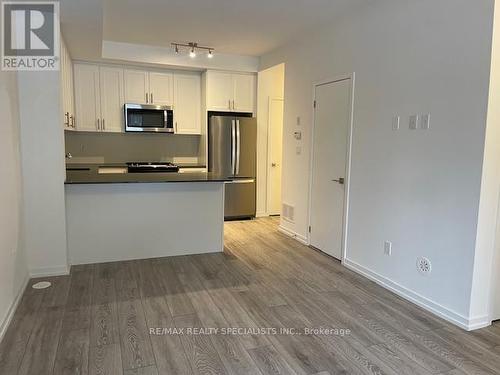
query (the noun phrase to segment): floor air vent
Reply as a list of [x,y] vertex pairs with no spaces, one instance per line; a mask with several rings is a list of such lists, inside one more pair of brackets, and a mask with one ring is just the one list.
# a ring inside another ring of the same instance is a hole
[[282,206],[282,217],[286,220],[292,222],[294,222],[294,206],[288,205],[290,204],[283,203]]

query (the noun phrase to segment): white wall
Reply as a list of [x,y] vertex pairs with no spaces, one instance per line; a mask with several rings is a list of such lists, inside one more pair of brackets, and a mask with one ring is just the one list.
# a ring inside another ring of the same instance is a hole
[[28,274],[25,258],[20,239],[21,235],[21,179],[19,145],[19,120],[18,116],[19,110],[16,73],[0,71],[0,200],[0,327],[0,340],[3,335],[9,317],[13,309],[13,305],[25,286]]
[[21,132],[21,152],[23,187],[23,205],[24,243],[28,265],[31,275],[61,274],[67,272],[64,185],[65,174],[64,157],[64,136],[61,123],[60,83],[59,72],[20,72],[19,77],[19,93]]
[[267,205],[267,183],[268,151],[268,133],[269,111],[269,98],[283,98],[284,94],[284,79],[285,67],[283,63],[278,65],[264,70],[258,73],[257,98],[257,124],[258,128],[257,137],[257,206],[257,216],[263,216],[268,214]]
[[[261,58],[261,69],[283,62],[286,66],[285,83],[285,103],[283,200],[295,206],[295,223],[281,222],[285,229],[306,237],[308,222],[308,181],[309,173],[313,82],[351,72],[356,72],[355,105],[351,181],[351,200],[346,263],[431,310],[465,327],[470,326],[470,302],[488,94],[493,8],[493,0],[381,0],[367,5],[353,14],[346,14],[341,21],[303,37]],[[409,115],[431,112],[431,130],[409,131],[408,126]],[[420,254],[432,260],[433,271],[427,278],[417,273],[415,263]],[[383,255],[383,240],[393,241],[393,255],[389,257]],[[393,115],[402,115],[402,128],[398,131],[391,130]],[[303,131],[303,140],[299,143],[292,138],[295,129]],[[302,127],[296,127],[296,116],[302,117]],[[303,151],[297,155],[297,146]]]

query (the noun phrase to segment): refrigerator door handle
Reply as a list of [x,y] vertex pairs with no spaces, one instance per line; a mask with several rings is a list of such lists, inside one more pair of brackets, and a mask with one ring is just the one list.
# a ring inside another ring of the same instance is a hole
[[233,175],[235,174],[236,166],[236,121],[232,119],[231,126],[231,172]]
[[255,179],[242,179],[240,180],[225,181],[224,183],[227,184],[242,184],[255,183]]
[[237,126],[236,131],[237,145],[236,172],[235,174],[238,175],[240,170],[240,154],[241,146],[240,127],[240,122],[241,121],[237,120],[236,121]]

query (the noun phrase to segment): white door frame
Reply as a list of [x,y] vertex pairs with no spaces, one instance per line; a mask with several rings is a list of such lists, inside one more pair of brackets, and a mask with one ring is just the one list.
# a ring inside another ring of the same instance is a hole
[[[271,173],[271,152],[270,154],[271,148],[271,136],[270,138],[271,132],[271,104],[273,100],[279,100],[284,102],[284,98],[280,97],[274,97],[268,96],[268,108],[267,131],[267,158],[266,179],[267,183],[266,190],[266,211],[268,215],[271,215],[270,210],[270,203],[271,181],[270,177]],[[283,144],[283,135],[281,141]],[[283,154],[282,158],[283,160]],[[283,153],[283,149],[282,152]]]
[[[343,225],[342,235],[341,262],[343,263],[347,257],[347,237],[348,229],[350,186],[351,158],[352,150],[352,142],[354,115],[354,102],[355,80],[355,73],[341,75],[325,80],[314,82],[312,90],[313,92],[313,100],[312,105],[313,109],[312,118],[311,136],[310,159],[309,187],[308,208],[308,229],[311,224],[312,186],[313,182],[314,150],[315,118],[315,113],[314,102],[316,99],[316,88],[323,85],[348,80],[352,81],[351,82],[349,125],[347,144],[346,166],[345,187]],[[311,234],[309,230],[307,230],[307,244],[311,245]]]

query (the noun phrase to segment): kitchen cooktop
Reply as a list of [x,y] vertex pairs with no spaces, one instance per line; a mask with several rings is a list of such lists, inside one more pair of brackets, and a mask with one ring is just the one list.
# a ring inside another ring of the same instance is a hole
[[179,167],[171,162],[128,162],[127,165],[129,173],[158,173],[175,172],[179,172]]

